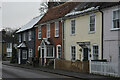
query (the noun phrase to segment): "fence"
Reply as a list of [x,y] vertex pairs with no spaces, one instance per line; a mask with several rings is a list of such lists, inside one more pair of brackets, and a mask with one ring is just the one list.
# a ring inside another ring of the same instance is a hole
[[70,71],[79,72],[89,73],[89,62],[87,61],[82,62],[80,61],[74,61],[76,62],[65,60],[61,60],[55,59],[55,69],[59,69],[66,70]]
[[118,68],[118,64],[107,62],[102,62],[94,61],[90,61],[90,67],[89,65],[90,70],[89,68],[90,72],[91,73],[96,74],[107,75],[114,76],[118,77],[119,73],[118,74],[119,69]]

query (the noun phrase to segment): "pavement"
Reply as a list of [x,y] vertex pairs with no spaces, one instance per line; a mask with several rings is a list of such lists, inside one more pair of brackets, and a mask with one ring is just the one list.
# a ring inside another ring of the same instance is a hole
[[62,75],[66,76],[80,79],[85,80],[97,80],[95,79],[100,80],[120,80],[120,78],[117,78],[105,76],[97,75],[84,73],[76,72],[74,72],[62,70],[51,69],[43,67],[36,67],[24,65],[14,64],[10,64],[10,62],[8,61],[3,61],[3,64],[6,65],[11,66],[24,68],[28,69],[37,70],[41,71],[55,74]]

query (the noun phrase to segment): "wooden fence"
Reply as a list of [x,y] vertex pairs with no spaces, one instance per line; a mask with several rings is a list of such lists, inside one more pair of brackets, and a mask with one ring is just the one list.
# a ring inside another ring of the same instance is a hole
[[87,61],[82,62],[80,61],[74,61],[76,62],[65,60],[61,60],[55,59],[55,69],[59,69],[66,70],[70,71],[79,72],[89,73],[89,62]]
[[90,61],[90,65],[89,63],[90,67],[89,65],[90,70],[89,68],[90,72],[91,73],[96,74],[107,75],[114,76],[118,77],[119,75],[118,70],[119,72],[118,68],[118,64],[107,62],[102,62],[94,61]]

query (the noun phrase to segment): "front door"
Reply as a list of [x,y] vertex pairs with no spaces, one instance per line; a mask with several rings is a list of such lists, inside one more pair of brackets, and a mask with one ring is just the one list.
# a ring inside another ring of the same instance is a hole
[[83,61],[88,61],[88,48],[84,48],[83,51]]
[[41,65],[44,65],[44,49],[42,49],[42,54],[41,61]]

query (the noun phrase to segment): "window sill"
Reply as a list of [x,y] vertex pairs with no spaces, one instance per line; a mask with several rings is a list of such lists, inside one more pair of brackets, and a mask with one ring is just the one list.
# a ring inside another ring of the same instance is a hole
[[23,58],[21,59],[26,60],[28,58]]
[[38,40],[41,40],[41,38],[38,38]]
[[55,38],[59,38],[59,36],[55,36]]
[[48,58],[55,58],[53,57],[45,57]]
[[109,30],[113,31],[117,31],[120,30],[120,28],[113,28]]
[[75,34],[71,34],[70,36],[75,36]]
[[92,34],[96,33],[94,32],[96,31],[90,31],[87,33]]

